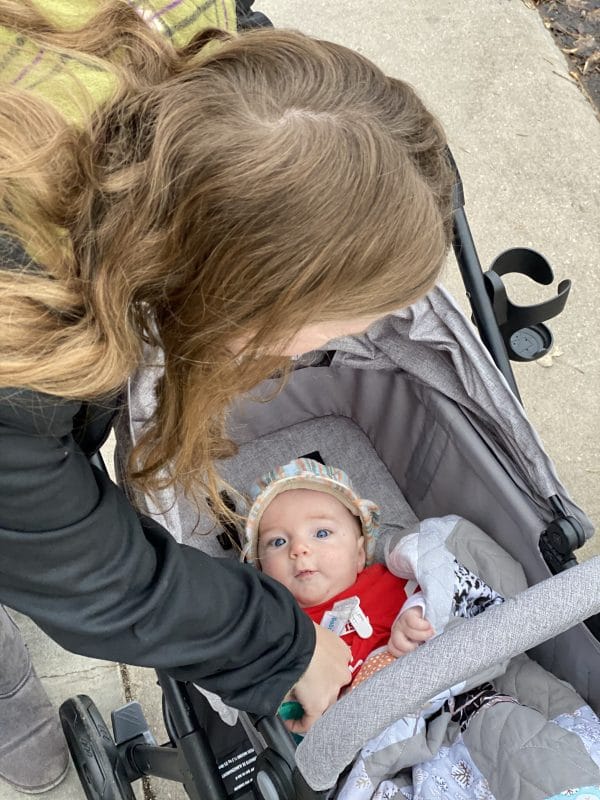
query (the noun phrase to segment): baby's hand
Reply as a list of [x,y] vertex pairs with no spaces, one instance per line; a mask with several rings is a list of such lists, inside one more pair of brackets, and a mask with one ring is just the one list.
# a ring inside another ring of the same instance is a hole
[[391,630],[391,635],[387,647],[390,653],[396,657],[404,655],[414,650],[421,644],[431,638],[435,633],[431,625],[423,616],[423,612],[421,608],[416,606],[406,610],[394,623]]

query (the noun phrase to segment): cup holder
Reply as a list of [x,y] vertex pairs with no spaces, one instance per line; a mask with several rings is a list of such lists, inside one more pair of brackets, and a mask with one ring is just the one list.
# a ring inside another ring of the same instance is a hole
[[571,287],[571,280],[564,280],[559,283],[556,296],[542,303],[526,306],[514,304],[508,297],[502,276],[509,274],[521,274],[542,285],[551,285],[554,279],[553,271],[545,258],[537,252],[528,248],[513,248],[502,253],[497,257],[488,271],[483,274],[487,292],[493,307],[495,317],[510,359],[516,361],[527,362],[539,359],[550,351],[553,341],[552,333],[544,323],[562,312],[566,303]]

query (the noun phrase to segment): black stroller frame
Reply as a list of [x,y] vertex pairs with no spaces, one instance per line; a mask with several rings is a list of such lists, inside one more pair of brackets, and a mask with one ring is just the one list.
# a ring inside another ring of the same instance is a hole
[[[181,783],[191,800],[223,800],[261,797],[265,800],[315,800],[328,794],[310,789],[295,764],[295,743],[279,717],[259,717],[242,713],[241,722],[257,755],[253,768],[252,786],[233,794],[227,789],[206,731],[206,714],[216,716],[204,696],[186,684],[176,681],[163,671],[157,669],[157,678],[163,693],[163,710],[169,741],[159,746],[150,732],[139,702],[132,702],[112,712],[112,736],[91,699],[83,694],[62,703],[60,714],[65,735],[86,796],[90,800],[134,800],[131,783],[146,776],[154,776]],[[510,360],[531,361],[547,353],[552,345],[552,336],[544,322],[562,312],[570,289],[570,281],[560,282],[556,296],[542,304],[526,307],[513,305],[507,298],[501,276],[511,272],[523,273],[539,284],[550,285],[553,280],[552,270],[542,255],[532,250],[517,248],[502,253],[487,272],[483,273],[465,213],[462,182],[452,154],[447,152],[456,173],[453,218],[453,248],[479,334],[497,366],[515,395],[520,399]],[[567,514],[559,497],[549,498],[556,516],[540,538],[540,549],[551,572],[555,574],[577,564],[573,551],[586,541],[580,523]],[[595,636],[600,639],[600,618],[594,617],[586,623]],[[98,454],[94,458],[97,466],[104,466]]]

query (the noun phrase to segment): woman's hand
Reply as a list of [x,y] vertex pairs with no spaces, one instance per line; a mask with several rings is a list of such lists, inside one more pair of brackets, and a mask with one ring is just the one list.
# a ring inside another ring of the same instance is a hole
[[434,634],[433,626],[424,618],[422,609],[416,606],[406,610],[394,623],[391,630],[391,635],[387,647],[389,652],[396,657],[404,655],[414,650],[421,644],[431,638]]
[[316,643],[313,656],[306,671],[294,686],[293,691],[294,697],[304,708],[304,716],[299,720],[287,720],[285,724],[293,733],[305,733],[324,712],[328,707],[336,701],[342,687],[350,683],[352,676],[348,666],[351,658],[350,648],[338,636],[322,626],[315,624],[316,634]]

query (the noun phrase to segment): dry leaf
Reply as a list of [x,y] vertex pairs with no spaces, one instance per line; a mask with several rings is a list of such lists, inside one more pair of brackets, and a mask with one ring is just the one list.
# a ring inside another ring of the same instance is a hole
[[536,360],[536,363],[540,366],[544,368],[551,368],[554,364],[555,359],[563,355],[563,351],[555,345],[549,353],[548,353]]
[[595,38],[592,34],[587,34],[582,36],[574,42],[574,47],[570,48],[562,48],[562,51],[567,54],[576,55],[589,55],[597,49],[597,43]]
[[584,11],[588,10],[589,6],[588,0],[566,0],[566,4],[571,11]]
[[570,36],[572,32],[569,28],[564,26],[556,20],[551,20],[544,23],[550,30],[556,33],[565,35],[566,37]]
[[587,59],[583,68],[582,73],[585,75],[596,67],[600,68],[600,51],[597,51]]
[[537,359],[535,363],[541,367],[546,368],[551,368],[553,365],[553,357],[549,354],[547,354]]

